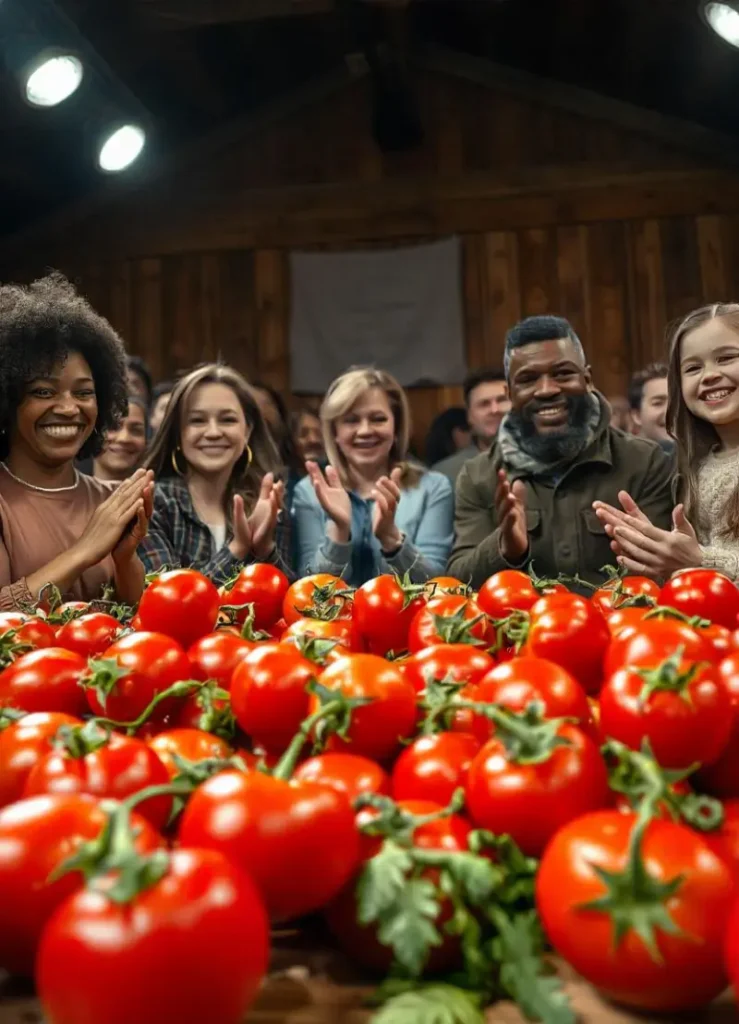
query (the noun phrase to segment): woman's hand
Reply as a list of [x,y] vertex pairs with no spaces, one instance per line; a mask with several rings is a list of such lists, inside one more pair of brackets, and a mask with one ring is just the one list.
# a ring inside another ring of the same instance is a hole
[[658,577],[667,577],[678,570],[701,566],[702,554],[694,529],[685,517],[684,506],[680,503],[673,511],[673,531],[667,531],[654,527],[628,494],[621,492],[619,496],[624,512],[599,501],[595,503],[596,512],[600,520],[604,522],[607,535],[612,538],[611,546],[618,558],[619,564],[632,572]]
[[139,469],[133,476],[123,482],[93,513],[82,536],[75,546],[81,562],[85,568],[95,565],[113,552],[122,540],[124,532],[131,521],[135,519],[134,530],[140,529],[139,513],[143,513],[146,518],[146,507],[151,505],[150,493],[153,485],[153,472]]
[[401,495],[400,482],[402,474],[402,469],[395,467],[389,476],[382,476],[376,482],[371,496],[375,502],[372,517],[372,525],[373,533],[377,538],[383,551],[391,551],[400,547],[403,541],[403,535],[395,523],[395,516]]
[[233,510],[233,539],[230,546],[231,551],[237,559],[244,560],[250,552],[258,561],[268,557],[274,548],[275,543],[274,539],[276,526],[283,502],[284,494],[284,482],[275,482],[273,473],[269,473],[263,478],[258,498],[251,512],[247,517],[243,497],[237,493],[234,497]]
[[135,556],[139,545],[147,536],[150,522],[153,512],[154,490],[154,482],[150,481],[143,491],[143,505],[137,510],[135,519],[131,528],[123,536],[113,551],[114,560],[119,564],[129,560]]
[[324,474],[316,462],[306,461],[306,469],[321,507],[325,511],[335,528],[333,539],[341,543],[347,543],[351,536],[351,501],[348,493],[342,484],[334,467],[328,465]]

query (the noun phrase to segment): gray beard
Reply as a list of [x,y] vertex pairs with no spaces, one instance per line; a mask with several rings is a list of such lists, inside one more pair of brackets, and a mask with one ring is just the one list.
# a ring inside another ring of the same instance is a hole
[[567,397],[568,415],[568,423],[561,433],[541,434],[536,430],[533,418],[536,408],[535,403],[530,403],[520,412],[512,410],[507,414],[507,427],[515,443],[530,457],[540,463],[548,465],[561,462],[571,461],[579,455],[589,441],[591,433],[590,419],[592,415],[594,396],[589,393]]

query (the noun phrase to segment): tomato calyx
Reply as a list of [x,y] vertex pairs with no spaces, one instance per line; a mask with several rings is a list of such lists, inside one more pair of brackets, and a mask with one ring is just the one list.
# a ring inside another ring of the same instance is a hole
[[229,625],[238,624],[241,615],[246,610],[246,615],[238,633],[242,638],[251,642],[260,642],[273,639],[269,633],[254,628],[255,616],[255,609],[254,602],[249,602],[239,605],[225,604],[220,606],[220,612],[225,613]]
[[0,669],[5,668],[23,654],[33,650],[33,645],[17,640],[17,629],[9,629],[0,634]]
[[369,792],[358,795],[353,802],[354,811],[359,811],[369,807],[377,811],[377,815],[359,825],[360,832],[369,836],[390,839],[404,843],[411,842],[415,831],[424,825],[452,816],[463,809],[465,800],[463,788],[459,787],[454,793],[449,804],[444,808],[425,814],[416,814],[400,806],[391,797]]
[[459,681],[451,671],[447,676],[441,679],[433,675],[433,669],[429,668],[424,674],[425,684],[423,698],[419,706],[425,710],[426,714],[419,730],[421,735],[429,735],[434,733],[445,726],[448,715],[460,705],[457,699],[459,692],[468,685],[466,681]]
[[338,638],[316,636],[307,631],[296,635],[291,638],[291,643],[303,657],[320,667],[325,667],[328,661],[328,657],[341,642]]
[[690,704],[691,698],[688,688],[690,684],[701,670],[706,667],[705,663],[692,663],[682,671],[680,667],[684,652],[684,646],[679,646],[676,651],[655,668],[642,668],[636,669],[636,673],[645,681],[639,695],[639,702],[642,706],[647,703],[653,694],[660,692],[672,692]]
[[403,602],[401,611],[405,611],[410,606],[413,601],[427,593],[427,588],[426,584],[415,584],[411,580],[409,569],[401,578],[396,572],[393,577],[398,587],[401,591],[403,595]]
[[544,704],[540,701],[531,701],[522,712],[515,712],[497,705],[471,701],[456,700],[452,702],[452,708],[467,709],[488,719],[495,725],[494,738],[499,740],[505,748],[508,759],[517,764],[538,764],[546,762],[557,748],[571,745],[571,741],[566,737],[558,735],[558,731],[564,723],[578,724],[574,718],[546,718]]
[[433,613],[434,630],[442,643],[461,643],[481,647],[485,647],[485,641],[473,635],[472,630],[480,623],[485,621],[487,617],[483,612],[471,618],[465,618],[466,606],[462,605],[457,611],[447,615]]
[[534,589],[539,594],[543,596],[559,586],[561,582],[560,578],[541,577],[536,573],[532,562],[528,567],[527,574]]
[[303,607],[294,606],[301,617],[317,619],[325,621],[334,621],[342,614],[345,602],[353,598],[355,590],[351,588],[338,586],[340,581],[336,580],[322,585],[316,585],[313,590],[311,602]]
[[[201,711],[198,721],[197,728],[230,742],[234,739],[237,729],[237,723],[230,702],[229,693],[219,685],[216,680],[210,680],[201,684],[195,692],[194,699]],[[226,703],[222,706],[218,706],[218,701]],[[149,708],[145,713],[151,713]]]
[[678,609],[667,605],[655,605],[644,617],[645,621],[656,619],[672,619],[683,622],[695,629],[704,629],[712,625],[710,620],[696,616],[689,616]]
[[0,710],[0,733],[4,730],[27,715],[26,711],[12,707],[2,707]]
[[63,752],[65,756],[71,759],[80,759],[93,752],[107,745],[110,740],[110,729],[101,727],[100,721],[93,718],[82,725],[62,725],[52,740],[51,745],[57,750]]
[[[166,689],[156,694],[150,703],[135,720],[124,722],[98,716],[94,719],[99,726],[117,729],[132,735],[146,723],[158,706],[168,700],[187,697],[195,691],[203,690],[207,684],[199,680],[184,680],[175,683]],[[90,665],[96,664],[115,665],[118,672],[122,675],[127,674],[127,670],[121,670],[115,661],[95,663],[91,661]],[[105,707],[105,702],[97,691],[102,706]],[[82,680],[82,686],[90,685],[87,681]],[[105,673],[109,670],[105,668],[101,671]]]
[[503,649],[512,649],[518,654],[528,638],[530,616],[526,611],[514,610],[504,618],[492,620],[492,625],[496,633],[495,643],[489,648],[489,652],[494,655]]

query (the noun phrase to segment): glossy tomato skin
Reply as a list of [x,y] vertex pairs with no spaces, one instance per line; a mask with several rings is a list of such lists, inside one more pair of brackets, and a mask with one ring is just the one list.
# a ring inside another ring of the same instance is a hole
[[556,593],[541,598],[532,608],[526,648],[527,653],[550,660],[562,666],[576,679],[588,694],[596,694],[602,682],[603,661],[610,639],[610,633],[602,614],[590,601],[570,593]]
[[51,741],[62,726],[82,726],[81,719],[58,712],[36,712],[26,716],[0,733],[0,808],[22,798],[28,775],[37,762],[51,750]]
[[285,750],[307,716],[310,698],[306,685],[317,676],[319,670],[307,659],[287,645],[271,643],[258,646],[238,665],[233,674],[230,693],[232,709],[239,725],[250,738],[271,753],[280,754]]
[[313,604],[316,597],[316,592],[330,588],[332,592],[327,604],[329,608],[339,607],[338,618],[351,618],[351,601],[342,596],[340,592],[348,589],[348,585],[340,578],[329,574],[322,573],[305,577],[290,585],[283,601],[282,611],[284,619],[288,626],[297,619],[303,617],[305,613]]
[[207,634],[196,641],[186,652],[192,668],[192,678],[204,681],[213,679],[225,690],[229,689],[233,672],[237,666],[257,644],[223,630]]
[[410,625],[417,611],[426,605],[423,596],[407,599],[402,586],[394,576],[382,575],[365,582],[355,593],[353,604],[353,620],[369,652],[383,656],[391,651],[398,653],[407,649]]
[[659,603],[676,608],[688,617],[696,616],[726,627],[731,630],[736,629],[739,613],[739,590],[729,578],[713,569],[693,568],[676,573],[665,583],[660,593]]
[[19,612],[0,612],[0,640],[12,630],[14,634],[14,643],[22,645],[28,645],[35,650],[56,645],[55,631],[43,618]]
[[439,631],[436,616],[443,618],[460,616],[467,622],[480,619],[469,629],[469,641],[484,648],[492,645],[495,641],[495,630],[479,605],[474,599],[461,595],[443,595],[430,599],[426,605],[418,610],[411,621],[408,636],[408,650],[412,654],[433,645],[445,642],[445,638]]
[[445,807],[449,804],[456,790],[465,785],[470,764],[480,750],[480,741],[472,734],[460,732],[442,732],[431,735],[419,737],[404,749],[395,763],[392,773],[392,795],[396,801],[411,800],[427,800]]
[[717,830],[705,832],[698,832],[707,844],[728,866],[738,886],[739,886],[739,799],[733,798],[723,801],[724,815],[724,820]]
[[716,761],[726,746],[732,727],[733,718],[729,694],[714,665],[698,669],[682,694],[667,690],[655,691],[643,700],[641,696],[645,685],[644,677],[635,669],[623,668],[608,677],[600,693],[600,728],[603,736],[618,740],[633,750],[642,750],[644,739],[648,740],[657,762],[664,768],[673,769],[687,768],[694,764],[710,764]]
[[[163,764],[170,778],[176,777],[180,772],[174,759],[175,755],[194,763],[211,759],[227,759],[232,756],[233,751],[225,740],[199,729],[191,728],[177,728],[163,731],[147,741],[149,746]],[[142,803],[141,808],[146,806]]]
[[138,895],[130,905],[112,903],[101,891],[81,890],[61,905],[45,929],[39,951],[37,977],[40,1000],[50,1020],[57,1024],[160,1024],[169,1020],[184,1024],[236,1024],[244,1018],[257,993],[267,969],[269,950],[268,924],[264,908],[252,881],[217,851],[179,849],[171,852],[169,872],[159,881]]
[[[103,704],[93,688],[86,689],[88,705],[94,714],[107,717],[115,721],[126,722],[136,719],[148,706],[156,695],[179,681],[188,680],[191,674],[191,665],[184,651],[174,638],[158,633],[138,632],[123,637],[112,644],[103,655],[103,660],[115,661],[125,674],[119,678]],[[175,702],[164,701],[156,710],[153,717],[153,722],[161,722],[176,706]]]
[[[596,607],[606,616],[624,606],[630,598],[638,597],[650,599],[654,604],[659,600],[660,588],[656,582],[648,577],[634,575],[616,579],[606,583],[594,593],[591,600]],[[648,611],[648,606],[643,610]]]
[[544,593],[566,592],[566,588],[561,584],[553,583],[543,591],[537,588],[528,574],[519,570],[508,569],[497,572],[487,579],[478,592],[477,602],[482,610],[492,619],[503,619],[515,611],[529,612]]
[[718,995],[727,983],[720,950],[735,887],[730,871],[694,831],[672,822],[656,819],[647,828],[643,849],[645,862],[651,875],[664,883],[684,874],[685,880],[666,908],[680,933],[655,932],[661,961],[653,960],[645,944],[632,929],[614,949],[614,928],[606,913],[583,909],[583,905],[602,897],[607,890],[593,868],[614,872],[624,871],[635,816],[604,810],[571,822],[559,831],[544,853],[537,876],[536,902],[546,933],[556,952],[611,1000],[637,1009],[663,1012],[698,1009]]
[[[321,675],[319,681],[326,689],[339,691],[346,697],[370,698],[370,702],[353,709],[345,740],[335,734],[329,737],[327,749],[359,754],[376,760],[382,763],[391,759],[405,739],[412,735],[417,720],[416,693],[397,666],[371,654],[354,654],[341,658],[328,667]],[[310,707],[311,715],[318,707],[318,698],[311,696]]]
[[305,637],[314,637],[334,641],[336,645],[328,656],[329,663],[345,653],[357,653],[363,651],[363,643],[353,619],[343,619],[325,620],[301,617],[292,622],[284,631],[280,638],[281,642],[297,646],[294,642]]
[[158,575],[145,590],[140,601],[137,614],[143,631],[161,633],[174,639],[186,649],[201,637],[213,631],[217,623],[220,605],[220,598],[216,586],[202,574],[192,569],[177,569]]
[[540,856],[546,845],[558,829],[579,816],[608,805],[610,798],[606,767],[597,745],[590,737],[573,725],[564,723],[557,728],[557,735],[567,741],[567,745],[555,747],[546,761],[530,764],[518,764],[510,759],[502,742],[495,737],[483,746],[469,767],[466,788],[466,803],[469,814],[476,825],[497,834],[510,834],[526,855]]
[[[43,927],[59,904],[84,883],[79,872],[70,873],[53,882],[48,880],[53,871],[77,852],[82,843],[95,839],[99,835],[107,820],[98,802],[87,794],[39,796],[18,801],[0,811],[0,847],[3,853],[0,859],[0,966],[15,974],[31,976],[38,944]],[[142,853],[164,846],[164,840],[145,819],[134,813],[131,821],[137,831],[136,848]]]
[[330,786],[344,793],[351,803],[362,793],[373,793],[390,796],[391,788],[390,778],[380,765],[368,758],[353,754],[338,752],[332,752],[317,755],[308,759],[298,766],[293,774],[295,781],[308,781]]
[[606,619],[610,634],[612,639],[625,630],[640,625],[650,611],[649,607],[627,606],[623,606],[619,608],[611,611],[606,614]]
[[[259,630],[268,630],[282,617],[282,604],[289,588],[288,577],[277,567],[267,563],[252,563],[242,569],[233,586],[222,597],[220,604],[238,606],[252,604],[254,611],[254,629]],[[247,615],[247,610],[237,613],[237,621],[243,624]]]
[[480,681],[489,670],[493,668],[495,661],[487,652],[473,645],[467,644],[435,644],[420,650],[406,659],[397,663],[404,675],[411,683],[418,694],[424,691],[429,679],[436,681],[451,680],[456,682],[473,684]]
[[252,877],[263,898],[270,918],[277,921],[289,920],[318,909],[331,900],[355,872],[359,858],[359,838],[355,825],[355,816],[347,796],[332,786],[311,782],[288,783],[257,771],[245,773],[226,771],[199,786],[183,811],[179,829],[179,840],[182,845],[219,850]]
[[605,657],[603,669],[604,676],[609,676],[622,667],[658,667],[678,649],[682,647],[685,660],[695,662],[714,661],[711,645],[691,626],[679,620],[653,618],[625,628],[611,641]]
[[30,712],[55,711],[77,716],[82,715],[86,709],[84,692],[78,684],[87,671],[87,661],[79,655],[58,647],[49,647],[30,652],[20,657],[0,673],[0,706],[16,707]]
[[[24,789],[24,797],[54,794],[86,793],[99,799],[108,798],[122,801],[149,786],[164,785],[169,782],[169,774],[156,754],[144,741],[112,732],[107,743],[81,757],[73,757],[61,749],[54,749],[42,756],[29,773]],[[137,805],[137,811],[157,829],[164,827],[171,813],[172,799],[168,796],[156,796]]]
[[56,639],[57,645],[80,655],[85,658],[92,658],[99,657],[113,642],[122,629],[121,623],[112,616],[101,612],[92,612],[70,621],[57,630]]
[[[702,791],[719,798],[739,798],[739,652],[730,655],[721,661],[718,667],[718,674],[727,691],[731,707],[729,736],[722,752],[712,763],[703,765],[696,776],[696,781]],[[0,737],[0,749],[3,744]]]

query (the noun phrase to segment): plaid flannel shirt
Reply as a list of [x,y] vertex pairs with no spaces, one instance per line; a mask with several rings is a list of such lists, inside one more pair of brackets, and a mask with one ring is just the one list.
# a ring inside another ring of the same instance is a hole
[[[196,569],[220,585],[235,574],[244,563],[236,558],[228,548],[233,535],[229,529],[224,546],[217,550],[210,528],[201,521],[194,509],[189,491],[183,479],[167,478],[155,484],[154,509],[147,536],[137,550],[147,572],[155,571],[165,566],[170,568],[183,567]],[[291,580],[295,577],[291,565],[289,516],[283,511],[278,521],[275,533],[275,548],[266,561],[280,568]],[[247,562],[255,560],[248,557]]]

